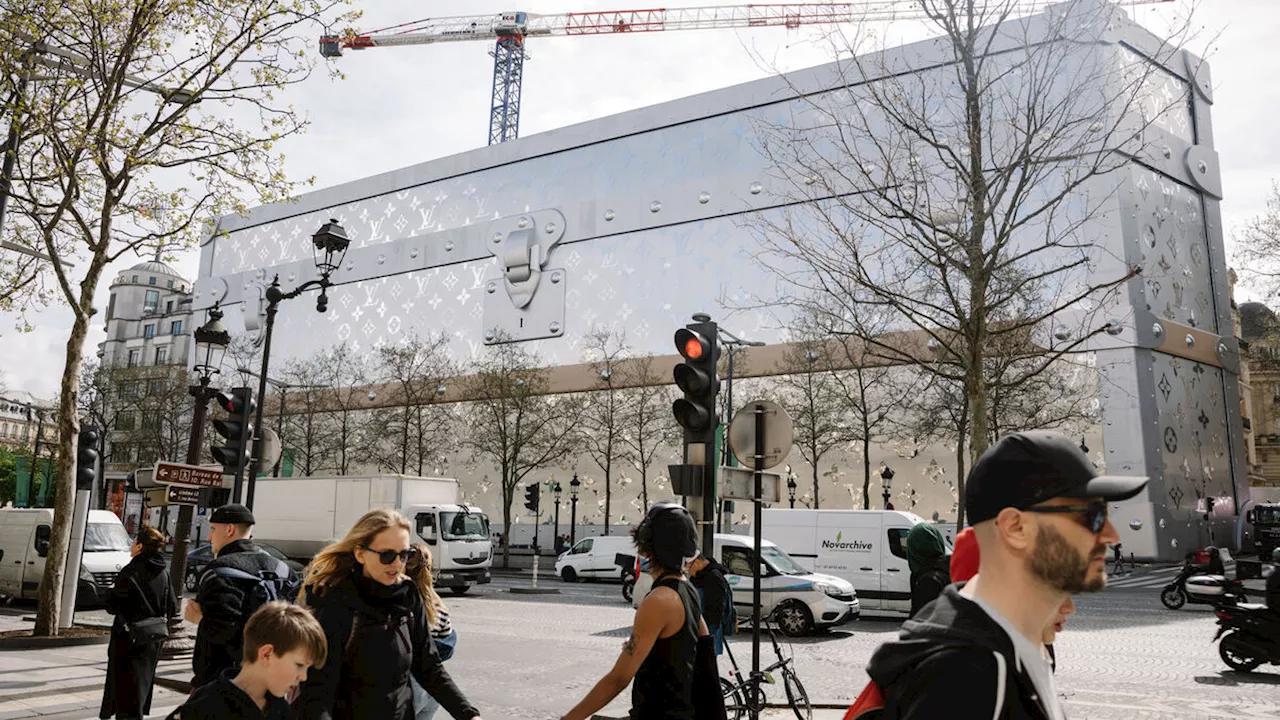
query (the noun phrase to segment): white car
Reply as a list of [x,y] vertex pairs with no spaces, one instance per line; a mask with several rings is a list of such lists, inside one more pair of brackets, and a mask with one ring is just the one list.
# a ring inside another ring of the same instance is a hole
[[582,539],[558,557],[555,566],[556,573],[564,582],[574,582],[583,578],[606,578],[621,579],[624,571],[617,563],[617,557],[622,554],[628,558],[628,567],[630,567],[636,555],[636,548],[631,536],[602,536]]
[[[809,634],[820,628],[832,627],[856,619],[860,613],[859,601],[852,584],[837,577],[812,573],[800,565],[772,542],[762,539],[761,600],[764,616],[773,616],[784,633],[793,636]],[[753,578],[751,558],[754,554],[754,539],[747,535],[715,534],[715,557],[725,569],[726,577],[733,591],[734,603],[740,622],[748,622],[753,614]],[[637,578],[632,604],[637,607],[653,586],[649,573],[640,572]]]

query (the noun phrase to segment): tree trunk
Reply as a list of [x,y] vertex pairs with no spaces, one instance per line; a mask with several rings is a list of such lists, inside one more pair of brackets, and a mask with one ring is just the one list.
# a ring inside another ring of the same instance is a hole
[[605,507],[604,536],[608,536],[610,528],[611,500],[611,478],[612,456],[612,443],[610,443],[607,452],[605,466]]
[[864,420],[864,430],[862,442],[864,473],[863,498],[864,510],[870,509],[870,489],[871,465],[869,456],[870,442],[869,433]]
[[502,568],[509,568],[509,553],[511,541],[510,533],[511,523],[511,498],[514,492],[514,484],[511,484],[508,490],[508,471],[504,466],[502,480],[503,525],[502,552],[503,550]]
[[812,467],[813,471],[812,474],[814,499],[813,504],[813,509],[820,509],[819,490],[819,464],[816,457],[816,447],[815,450],[815,460]]
[[[78,432],[77,399],[84,343],[87,333],[90,313],[77,311],[67,343],[59,407],[59,436],[57,482],[61,484],[56,495],[49,550],[38,594],[39,602],[33,636],[57,636],[61,597],[70,540],[71,521],[74,510],[75,490],[76,436]],[[100,268],[91,266],[89,274],[81,285],[81,308],[88,306],[92,312],[91,302]]]
[[956,529],[957,533],[964,528],[964,517],[965,509],[964,500],[966,472],[965,454],[966,450],[965,436],[961,433],[958,437],[956,456],[957,478],[957,514]]

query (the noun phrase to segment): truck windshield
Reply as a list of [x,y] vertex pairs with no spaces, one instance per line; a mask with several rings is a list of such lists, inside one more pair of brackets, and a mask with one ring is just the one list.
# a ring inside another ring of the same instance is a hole
[[445,541],[472,540],[480,541],[489,539],[489,528],[487,517],[480,513],[440,512],[441,536]]
[[87,552],[129,552],[132,543],[124,527],[118,524],[108,523],[92,523],[87,525],[83,550]]
[[1255,525],[1280,525],[1280,506],[1261,506],[1256,509],[1255,514]]
[[811,572],[800,565],[783,551],[776,547],[765,546],[760,549],[764,561],[782,575],[806,575]]

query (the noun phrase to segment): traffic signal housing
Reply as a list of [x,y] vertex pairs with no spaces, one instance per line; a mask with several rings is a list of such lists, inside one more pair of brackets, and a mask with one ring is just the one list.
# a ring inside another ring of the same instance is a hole
[[97,479],[99,455],[98,449],[101,435],[99,428],[91,425],[82,426],[78,436],[76,460],[77,464],[76,475],[76,486],[78,490],[92,490]]
[[682,398],[675,400],[672,407],[676,421],[684,430],[685,443],[700,442],[709,444],[713,442],[718,422],[716,399],[720,386],[717,371],[719,352],[716,322],[706,321],[692,323],[676,331],[675,336],[676,349],[685,361],[676,365],[673,371],[674,381],[684,394]]
[[222,392],[217,395],[218,404],[228,413],[229,418],[213,421],[213,428],[224,440],[222,445],[215,445],[210,448],[214,459],[222,465],[224,473],[239,477],[243,468],[248,466],[250,460],[253,432],[252,419],[256,405],[251,388],[245,387],[233,388],[230,393]]
[[539,510],[539,500],[540,498],[539,487],[537,483],[532,483],[525,486],[525,508],[532,512],[537,513]]

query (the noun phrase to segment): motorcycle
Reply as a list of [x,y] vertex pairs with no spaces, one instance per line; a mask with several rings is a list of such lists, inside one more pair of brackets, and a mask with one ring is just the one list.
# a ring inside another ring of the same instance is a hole
[[1219,628],[1214,640],[1219,641],[1219,654],[1223,661],[1232,669],[1243,672],[1251,672],[1263,663],[1280,665],[1280,614],[1267,609],[1266,605],[1254,604],[1219,607],[1216,612]]
[[1193,604],[1232,605],[1248,601],[1246,590],[1240,581],[1229,579],[1220,574],[1198,574],[1204,567],[1187,562],[1177,577],[1162,589],[1160,598],[1165,607],[1175,611],[1189,602]]

